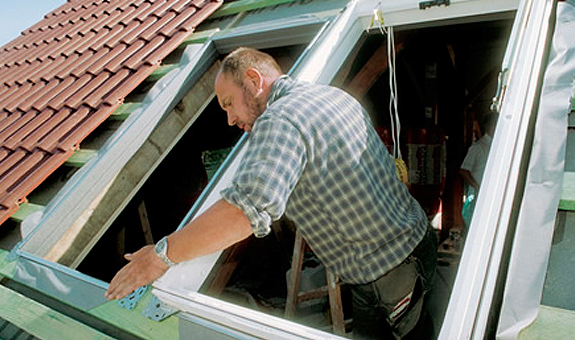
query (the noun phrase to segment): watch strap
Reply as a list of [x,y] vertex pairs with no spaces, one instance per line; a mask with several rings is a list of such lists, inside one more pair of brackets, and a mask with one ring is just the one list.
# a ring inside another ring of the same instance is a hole
[[170,260],[167,254],[168,243],[167,242],[167,236],[165,236],[157,243],[154,249],[157,256],[166,264],[170,267],[176,265],[174,264],[177,264]]

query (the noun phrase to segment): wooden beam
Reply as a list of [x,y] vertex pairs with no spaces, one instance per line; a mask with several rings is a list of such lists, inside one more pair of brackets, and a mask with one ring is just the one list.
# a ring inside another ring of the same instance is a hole
[[146,244],[150,245],[155,243],[153,239],[151,227],[149,222],[148,215],[146,207],[145,202],[143,199],[140,204],[138,206],[138,211],[144,236],[146,243]]
[[126,244],[126,228],[122,227],[116,236],[116,254],[115,258],[117,259],[116,264],[118,268],[123,266],[125,263],[124,255],[126,254],[125,246]]
[[223,291],[245,252],[247,245],[252,238],[251,237],[233,245],[224,250],[213,267],[210,273],[205,279],[201,290],[205,290],[205,294],[212,296],[219,296]]
[[[347,87],[347,91],[359,101],[365,95],[377,80],[385,71],[388,67],[387,44],[384,43],[378,48],[363,67],[356,75]],[[396,53],[402,50],[405,42],[405,38],[397,36],[395,47]]]
[[0,308],[0,317],[4,319],[30,334],[38,338],[45,339],[68,339],[72,340],[79,339],[114,339],[104,334],[69,317],[5,287],[0,284],[0,301],[2,301],[2,308]]
[[356,45],[353,49],[348,55],[343,64],[337,73],[332,80],[331,84],[337,87],[343,88],[346,80],[350,73],[350,71],[354,64],[354,62],[358,55],[361,49],[360,47],[364,45],[366,38],[365,36],[362,36]]
[[496,66],[486,73],[473,87],[469,89],[466,97],[466,101],[463,107],[465,108],[473,105],[474,101],[478,98],[487,90],[489,85],[495,80],[496,83],[499,72],[499,66]]
[[330,307],[330,313],[332,322],[332,326],[335,334],[342,336],[344,336],[346,332],[345,327],[345,323],[343,315],[343,305],[341,295],[341,289],[339,281],[337,277],[333,274],[330,271],[326,270],[326,278],[327,282],[328,292]]
[[284,312],[285,317],[290,318],[294,317],[297,308],[300,283],[301,279],[301,272],[304,255],[305,246],[306,244],[301,233],[297,232],[294,242],[294,248],[293,252],[291,270],[288,282],[288,288],[286,301],[285,314]]

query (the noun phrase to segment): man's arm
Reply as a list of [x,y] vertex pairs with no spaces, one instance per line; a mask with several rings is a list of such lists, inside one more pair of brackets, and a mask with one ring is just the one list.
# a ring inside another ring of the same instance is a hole
[[474,188],[477,193],[479,190],[479,184],[473,177],[470,171],[465,169],[460,169],[459,172],[460,174],[466,182]]
[[[168,245],[167,255],[170,260],[177,263],[195,258],[222,250],[252,235],[252,229],[248,220],[242,210],[228,203],[225,199],[220,199],[200,216],[179,230],[169,235],[167,239]],[[166,272],[169,267],[155,254],[153,245],[148,245],[133,254],[126,254],[125,258],[130,262],[119,271],[112,280],[109,288],[105,295],[109,299],[120,299],[142,286],[150,284]]]

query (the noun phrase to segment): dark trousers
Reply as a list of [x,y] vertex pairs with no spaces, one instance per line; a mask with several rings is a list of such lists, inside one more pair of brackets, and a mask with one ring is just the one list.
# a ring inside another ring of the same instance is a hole
[[426,307],[427,298],[434,287],[437,258],[437,236],[435,230],[429,227],[425,236],[409,257],[399,265],[378,279],[370,283],[351,286],[353,305],[353,339],[429,339],[434,338],[433,324],[431,320],[431,316]]

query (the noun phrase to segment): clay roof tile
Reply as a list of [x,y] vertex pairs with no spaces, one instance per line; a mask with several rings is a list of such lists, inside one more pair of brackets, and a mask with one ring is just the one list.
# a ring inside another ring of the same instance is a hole
[[160,65],[161,61],[189,36],[194,28],[222,4],[223,0],[68,0],[68,2],[48,14],[38,23],[23,31],[21,35],[0,49],[0,160],[0,225],[26,200],[26,196],[70,156],[80,143],[119,106],[127,95],[137,87]]

